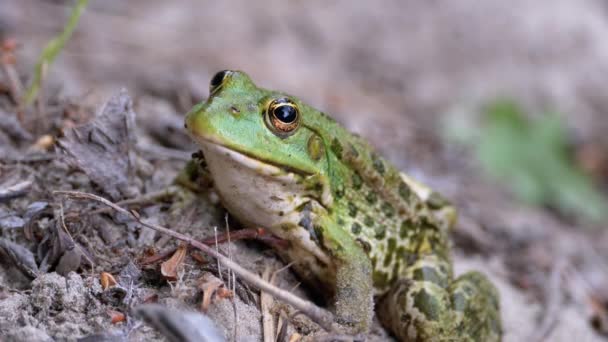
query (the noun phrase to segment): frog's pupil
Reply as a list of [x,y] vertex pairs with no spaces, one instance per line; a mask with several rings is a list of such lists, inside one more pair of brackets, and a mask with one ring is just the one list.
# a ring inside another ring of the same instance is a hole
[[210,89],[212,90],[216,88],[221,85],[226,75],[229,71],[230,70],[223,70],[218,72],[213,76],[213,77],[210,82]]
[[275,108],[273,113],[277,119],[284,123],[288,123],[286,124],[293,123],[297,118],[297,111],[293,106],[289,105],[282,105]]

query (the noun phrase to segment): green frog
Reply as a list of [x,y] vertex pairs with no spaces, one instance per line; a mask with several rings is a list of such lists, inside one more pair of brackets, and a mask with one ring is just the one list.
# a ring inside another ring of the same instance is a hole
[[293,264],[293,268],[304,281],[331,300],[339,325],[352,334],[366,332],[370,327],[374,310],[382,324],[400,340],[431,341],[500,341],[501,335],[498,292],[485,276],[477,272],[470,272],[455,278],[453,274],[448,234],[456,219],[456,211],[442,196],[398,170],[360,137],[351,133],[324,112],[316,110],[291,95],[258,87],[243,71],[223,70],[211,78],[209,100],[195,106],[186,116],[185,127],[201,148],[216,190],[225,208],[243,224],[264,227],[290,244],[276,252]]

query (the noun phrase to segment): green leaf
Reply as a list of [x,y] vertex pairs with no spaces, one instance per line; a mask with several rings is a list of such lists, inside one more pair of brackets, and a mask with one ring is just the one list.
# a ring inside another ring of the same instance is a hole
[[491,104],[485,109],[478,138],[474,145],[478,159],[485,170],[496,179],[509,186],[516,195],[526,202],[538,205],[547,205],[556,208],[564,213],[577,215],[598,222],[605,219],[608,211],[608,203],[604,195],[594,188],[591,180],[573,161],[568,152],[567,133],[559,117],[553,113],[547,113],[534,120],[529,120],[518,105],[511,101],[500,100]]
[[64,46],[71,36],[79,21],[81,15],[88,3],[88,0],[78,0],[71,13],[70,17],[63,30],[60,34],[49,42],[44,49],[35,68],[34,78],[31,85],[23,98],[22,103],[25,107],[31,105],[36,98],[41,87],[42,82],[51,65]]

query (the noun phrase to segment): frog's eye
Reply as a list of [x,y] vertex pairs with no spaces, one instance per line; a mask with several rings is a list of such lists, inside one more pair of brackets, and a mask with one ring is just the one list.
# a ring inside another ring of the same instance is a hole
[[209,88],[210,90],[210,95],[211,95],[218,91],[221,87],[228,76],[233,73],[231,70],[223,70],[218,72],[217,72],[213,77],[210,82]]
[[299,126],[300,116],[299,110],[296,104],[288,98],[279,98],[270,102],[266,111],[266,122],[270,129],[276,134],[282,136],[287,136],[293,134],[298,127]]

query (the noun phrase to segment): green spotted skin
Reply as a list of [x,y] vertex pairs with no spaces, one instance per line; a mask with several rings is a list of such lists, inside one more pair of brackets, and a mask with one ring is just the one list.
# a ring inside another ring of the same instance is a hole
[[198,105],[186,116],[186,128],[195,141],[200,144],[216,188],[225,207],[242,222],[265,227],[290,243],[289,248],[277,251],[282,257],[293,263],[293,267],[303,280],[332,300],[338,323],[348,332],[366,332],[369,328],[374,309],[372,298],[376,299],[376,312],[381,322],[399,339],[405,341],[501,341],[501,331],[498,292],[485,276],[473,271],[454,279],[450,257],[448,233],[455,220],[455,211],[441,196],[399,171],[359,137],[350,133],[333,119],[290,95],[257,87],[246,74],[238,71],[222,71],[211,81],[211,95],[206,102]]

